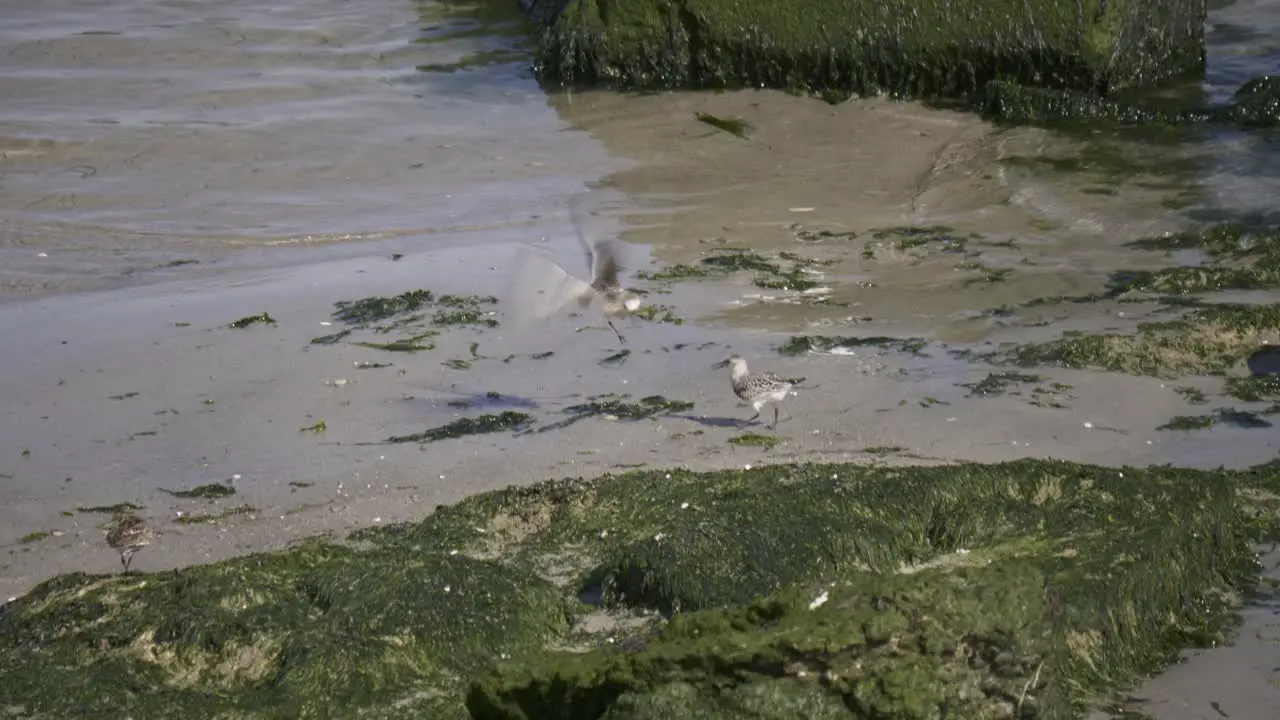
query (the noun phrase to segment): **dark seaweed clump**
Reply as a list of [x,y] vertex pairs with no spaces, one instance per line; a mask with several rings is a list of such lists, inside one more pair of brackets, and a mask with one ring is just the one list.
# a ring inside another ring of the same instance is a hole
[[264,312],[258,315],[247,316],[230,323],[229,327],[236,329],[244,329],[256,324],[276,324],[276,320],[267,313]]
[[419,289],[391,297],[369,297],[352,301],[340,301],[335,304],[336,309],[332,315],[335,320],[351,325],[364,326],[385,320],[404,313],[412,312],[432,302],[435,298],[431,290]]
[[523,426],[532,420],[530,415],[514,411],[504,411],[498,415],[486,414],[468,418],[463,418],[450,423],[415,434],[389,437],[383,442],[390,443],[427,443],[445,439],[452,439],[472,435],[498,432]]
[[727,441],[731,444],[743,447],[760,447],[768,449],[774,447],[784,441],[776,436],[753,433],[744,433],[744,434],[732,437]]
[[980,382],[960,384],[970,390],[970,396],[992,396],[1005,394],[1012,385],[1041,382],[1042,378],[1038,375],[1015,372],[992,372]]
[[[676,280],[729,274],[746,271],[756,273],[753,282],[758,287],[802,292],[817,287],[818,283],[806,269],[830,263],[788,252],[779,253],[777,262],[755,252],[745,250],[725,249],[700,259],[696,265],[677,264],[654,273],[638,273],[637,277],[648,280]],[[790,266],[784,269],[782,261],[790,262]]]
[[717,129],[740,138],[746,139],[753,128],[752,124],[741,118],[722,118],[705,112],[696,112],[695,116],[698,121]]
[[[332,345],[348,337],[356,330],[368,330],[379,336],[394,332],[401,334],[399,338],[388,341],[366,339],[353,343],[358,346],[390,352],[413,353],[435,349],[435,343],[428,341],[444,330],[455,327],[492,328],[499,324],[489,309],[499,301],[493,296],[437,295],[428,290],[418,289],[390,297],[369,297],[357,300],[336,302],[333,314],[335,320],[351,326],[339,332],[311,339],[313,344]],[[429,316],[426,309],[433,309]]]
[[226,497],[236,494],[235,488],[227,484],[213,483],[198,486],[188,490],[171,490],[160,488],[160,490],[174,497],[188,499],[192,498],[215,499]]
[[83,513],[91,513],[117,515],[132,513],[144,509],[140,506],[129,502],[122,502],[111,505],[102,506],[78,507],[77,511]]
[[651,418],[660,414],[669,414],[677,412],[686,412],[694,407],[694,403],[685,401],[669,400],[660,395],[645,397],[636,402],[627,402],[628,395],[619,396],[601,396],[588,402],[567,407],[563,412],[571,417],[540,427],[536,432],[543,432],[562,429],[587,418],[600,416],[633,421]]

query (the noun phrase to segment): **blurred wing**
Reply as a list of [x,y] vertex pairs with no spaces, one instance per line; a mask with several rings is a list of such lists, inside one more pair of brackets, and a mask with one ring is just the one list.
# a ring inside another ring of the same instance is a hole
[[592,271],[592,283],[599,287],[613,287],[619,285],[618,277],[622,267],[619,261],[620,244],[612,239],[596,243]]
[[505,314],[516,326],[524,326],[575,308],[582,297],[590,298],[592,290],[588,283],[571,275],[550,259],[529,249],[523,249],[517,255],[513,272],[505,303]]
[[619,248],[617,242],[610,240],[602,241],[598,239],[603,235],[597,213],[590,208],[592,196],[584,193],[572,199],[569,204],[571,221],[580,244],[587,259],[587,267],[592,283],[598,286],[616,285],[619,271],[618,252]]

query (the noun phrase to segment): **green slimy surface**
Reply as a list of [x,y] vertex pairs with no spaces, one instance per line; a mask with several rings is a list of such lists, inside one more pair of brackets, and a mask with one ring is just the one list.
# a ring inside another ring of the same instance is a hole
[[977,0],[829,0],[807,3],[802,14],[789,4],[754,0],[639,0],[622,4],[597,0],[534,0],[530,15],[548,26],[535,60],[535,71],[544,82],[578,85],[602,84],[627,89],[774,87],[816,93],[832,100],[876,94],[957,97],[978,95],[989,81],[1000,79],[1029,85],[1089,91],[1151,85],[1165,78],[1202,69],[1205,4],[1194,0],[1065,4],[1047,0],[984,2]]
[[1185,645],[1222,641],[1230,627],[1229,604],[1256,576],[1249,542],[1274,531],[1277,467],[1235,473],[1100,467],[1048,461],[1024,461],[987,466],[872,468],[849,465],[785,465],[727,472],[641,471],[589,481],[561,480],[475,496],[414,523],[359,530],[354,547],[311,542],[282,551],[156,574],[60,575],[0,611],[0,701],[23,717],[53,718],[90,713],[148,718],[420,717],[459,718],[609,717],[882,717],[999,716],[1070,717],[1167,662]]

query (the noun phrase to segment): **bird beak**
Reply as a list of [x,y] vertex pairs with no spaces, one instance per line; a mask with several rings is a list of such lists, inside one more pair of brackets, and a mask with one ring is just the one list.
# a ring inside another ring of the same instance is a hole
[[730,363],[729,359],[725,359],[713,365],[713,369],[722,369],[728,366]]

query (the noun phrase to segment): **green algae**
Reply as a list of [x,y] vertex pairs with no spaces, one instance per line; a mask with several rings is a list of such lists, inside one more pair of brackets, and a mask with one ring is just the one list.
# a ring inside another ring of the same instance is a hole
[[131,513],[143,509],[141,506],[128,502],[124,502],[105,506],[78,507],[76,512],[94,514],[109,514],[114,515]]
[[430,290],[418,289],[390,297],[369,297],[352,301],[340,301],[335,304],[334,319],[347,324],[363,326],[389,319],[397,315],[412,312],[434,301],[434,295]]
[[1280,307],[1223,303],[1196,307],[1179,319],[1167,322],[1140,324],[1134,334],[1113,333],[1064,335],[1057,340],[1026,344],[977,356],[993,362],[1008,362],[1023,366],[1057,366],[1070,368],[1106,370],[1158,377],[1173,377],[1197,374],[1223,374],[1240,364],[1260,345],[1280,333]]
[[1073,386],[1055,382],[1045,386],[1039,386],[1032,388],[1028,402],[1033,406],[1052,409],[1064,409],[1068,407],[1067,402],[1076,398],[1069,393]]
[[[1150,270],[1113,272],[1104,293],[1070,298],[1041,298],[1025,305],[1048,304],[1061,301],[1092,302],[1108,299],[1120,302],[1159,302],[1170,312],[1179,312],[1177,320],[1140,324],[1133,333],[1065,334],[1059,339],[995,352],[984,357],[1025,366],[1048,365],[1106,370],[1161,377],[1201,374],[1224,375],[1251,356],[1259,347],[1280,338],[1280,311],[1277,306],[1205,302],[1200,296],[1223,290],[1280,289],[1280,230],[1237,223],[1221,223],[1189,231],[1139,239],[1128,244],[1135,249],[1168,253],[1200,252],[1206,262]],[[1226,392],[1251,402],[1267,397],[1265,380],[1227,379]]]
[[535,57],[534,72],[543,84],[580,87],[598,85],[629,90],[771,88],[816,95],[832,103],[858,96],[973,98],[982,94],[990,81],[1104,92],[1132,86],[1150,86],[1164,79],[1203,70],[1204,4],[1174,0],[1153,4],[1091,4],[1084,8],[1043,0],[1008,2],[901,0],[849,0],[808,4],[801,14],[786,4],[730,0],[638,0],[620,5],[592,0],[532,0],[527,4],[531,17],[546,27]]
[[660,395],[647,396],[635,402],[628,402],[629,395],[614,395],[610,394],[593,398],[588,402],[567,407],[561,412],[570,416],[562,420],[541,426],[534,432],[538,433],[562,429],[591,417],[603,417],[616,420],[636,421],[677,412],[686,412],[694,407],[694,403],[685,401],[670,400]]
[[1207,396],[1201,391],[1193,387],[1186,386],[1174,387],[1174,391],[1180,395],[1190,404],[1204,404],[1208,402]]
[[[562,603],[552,588],[530,574],[491,562],[427,552],[396,559],[403,549],[359,553],[315,541],[282,553],[258,555],[172,574],[148,575],[145,582],[79,574],[64,576],[36,589],[2,621],[15,640],[4,647],[5,682],[0,694],[10,706],[44,717],[96,716],[169,717],[337,717],[361,708],[381,708],[377,717],[465,717],[452,695],[461,695],[466,678],[492,661],[551,635],[564,623]],[[43,634],[55,602],[63,624],[56,636]],[[27,656],[39,667],[12,673],[10,661]],[[67,588],[82,588],[85,594],[68,604],[57,600]]]
[[353,343],[357,346],[391,352],[413,353],[435,349],[435,343],[421,341],[439,334],[434,331],[427,331],[412,336],[385,343],[368,341],[364,341]]
[[716,129],[746,140],[750,132],[753,128],[752,124],[742,118],[721,118],[710,113],[696,112],[695,117],[699,121]]
[[729,443],[741,447],[758,447],[770,449],[782,443],[782,439],[776,436],[753,433],[744,433],[744,434],[733,437],[728,440]]
[[1229,395],[1246,402],[1256,402],[1266,399],[1280,399],[1280,376],[1270,375],[1266,376],[1236,377],[1228,378],[1225,383],[1225,392]]
[[[1125,676],[1136,681],[1147,668],[1172,659],[1173,646],[1190,638],[1215,639],[1225,609],[1212,592],[1180,611],[1187,587],[1146,574],[1126,578],[1125,573],[1151,561],[1189,578],[1176,556],[1205,557],[1193,538],[1182,536],[1176,552],[1159,561],[1145,543],[1181,534],[1124,511],[1145,548],[1136,555],[1104,530],[1087,530],[1092,502],[1074,493],[1106,498],[1107,509],[1157,501],[1146,472],[1120,496],[1111,494],[1124,483],[1114,472],[1074,472],[1075,467],[1050,463],[1047,482],[996,477],[981,491],[970,467],[876,471],[845,466],[781,466],[744,473],[725,473],[715,491],[692,482],[686,473],[632,475],[643,487],[627,489],[590,484],[560,485],[557,510],[537,523],[541,535],[573,539],[607,538],[588,580],[604,584],[606,602],[675,612],[670,623],[637,652],[550,653],[536,662],[498,668],[492,677],[474,685],[467,704],[474,718],[590,717],[607,709],[656,702],[678,689],[684,700],[667,706],[678,717],[725,702],[724,694],[782,680],[795,693],[846,703],[852,711],[835,717],[938,717],[941,703],[956,711],[965,695],[994,703],[1015,699],[1042,666],[1046,688],[1032,698],[1055,699],[1061,712]],[[1034,527],[1072,537],[1064,546],[1023,541],[991,542]],[[914,492],[939,494],[922,501],[922,516],[900,505],[876,513],[886,491],[901,499]],[[1022,510],[1011,514],[1001,495],[1012,486]],[[754,717],[794,717],[765,711],[771,704],[757,697]],[[775,515],[765,508],[797,503],[806,511]],[[993,697],[977,691],[985,682],[1008,683]],[[999,663],[965,679],[977,658]],[[956,472],[966,475],[965,490],[941,480]],[[1214,584],[1218,574],[1240,558],[1199,575]],[[1135,647],[1141,627],[1164,628]],[[1176,613],[1195,608],[1175,622],[1148,602]],[[558,535],[560,521],[578,526],[570,536]],[[1105,546],[1113,556],[1081,561]],[[638,516],[620,492],[643,504]],[[1059,597],[1056,623],[1050,595]]]
[[931,249],[941,253],[962,254],[966,251],[968,241],[972,238],[956,235],[949,226],[904,226],[875,229],[871,231],[871,239],[863,249],[863,257],[870,259],[876,258],[885,250],[906,251],[916,249]]
[[325,421],[321,420],[310,426],[300,428],[299,432],[309,432],[318,434],[327,431],[327,425]]
[[970,390],[969,396],[985,396],[1004,395],[1012,386],[1039,382],[1043,379],[1038,375],[1014,372],[991,372],[983,380],[975,383],[966,383],[959,385]]
[[791,356],[803,355],[810,352],[827,353],[839,350],[847,351],[860,347],[876,347],[899,352],[918,354],[927,344],[926,340],[915,338],[895,338],[882,336],[860,337],[818,336],[792,336],[788,342],[775,349],[781,354]]
[[270,316],[266,311],[258,315],[248,316],[239,319],[229,324],[229,327],[236,329],[244,329],[256,324],[269,324],[273,325],[277,324],[275,319]]
[[684,325],[684,320],[675,314],[674,308],[661,304],[647,304],[631,314],[649,322],[663,323],[677,325]]
[[[849,241],[857,238],[859,233],[852,231],[810,230],[798,225],[792,227],[796,241],[804,243],[815,243],[830,240],[836,240]],[[786,255],[794,255],[790,253],[784,253],[779,255],[787,260]]]
[[861,452],[866,454],[883,455],[899,454],[907,452],[907,448],[899,446],[872,446],[861,449]]
[[532,418],[527,414],[514,411],[504,411],[498,415],[486,414],[457,420],[450,423],[414,434],[390,437],[382,442],[389,443],[427,443],[447,439],[455,439],[470,435],[493,433],[518,428],[531,422]]
[[256,507],[245,504],[224,509],[216,512],[206,513],[184,514],[174,518],[173,522],[184,525],[205,524],[215,524],[230,518],[260,512]]
[[[348,337],[355,330],[367,330],[379,335],[397,332],[404,334],[400,338],[387,342],[363,340],[352,343],[357,346],[389,352],[414,353],[436,349],[434,342],[424,342],[451,328],[469,327],[480,330],[496,327],[498,323],[489,307],[498,302],[496,297],[475,295],[436,295],[429,290],[417,289],[389,297],[369,297],[357,300],[337,302],[332,316],[335,320],[351,326],[343,331],[313,339],[314,344],[333,344]],[[477,358],[474,343],[471,352]],[[421,312],[431,308],[431,313]]]
[[311,339],[311,344],[326,345],[333,345],[352,334],[352,329],[345,329],[335,333],[316,337]]
[[30,544],[39,542],[55,535],[52,531],[35,531],[28,534],[19,539],[19,544]]
[[676,264],[655,272],[640,271],[636,273],[636,277],[643,280],[659,281],[668,280],[678,280],[690,278],[700,278],[709,276],[714,272],[710,268],[685,264]]
[[499,300],[492,296],[469,296],[441,295],[436,304],[442,307],[431,316],[431,324],[438,327],[453,326],[477,326],[487,328],[497,327],[499,323],[485,307],[496,304]]
[[1184,431],[1206,429],[1219,425],[1226,425],[1246,429],[1259,429],[1273,427],[1273,423],[1261,416],[1266,415],[1280,414],[1280,402],[1260,411],[1244,410],[1230,407],[1217,409],[1208,415],[1178,416],[1157,428],[1157,430],[1180,430]]
[[352,301],[340,301],[335,304],[334,319],[349,325],[364,327],[401,317],[400,322],[378,328],[384,332],[421,319],[420,315],[416,316],[410,315],[421,309],[433,306],[437,307],[430,319],[430,324],[439,327],[466,325],[476,325],[484,327],[494,327],[498,324],[484,308],[497,303],[497,298],[490,296],[465,296],[445,294],[438,297],[428,290],[418,289],[390,297],[369,297]]
[[1063,128],[1084,126],[1095,129],[1140,126],[1160,128],[1193,128],[1206,125],[1232,125],[1243,128],[1272,128],[1280,124],[1280,76],[1264,76],[1247,81],[1237,89],[1230,102],[1211,106],[1169,107],[1164,103],[1130,99],[1107,98],[1095,92],[1077,89],[1040,87],[1007,80],[991,81],[974,99],[971,107],[992,122],[1011,124],[1031,124]]
[[[1174,659],[1182,646],[1223,642],[1232,624],[1225,598],[1246,588],[1256,574],[1249,540],[1264,527],[1240,497],[1245,488],[1280,488],[1276,467],[1239,473],[1100,467],[1049,461],[1022,461],[988,466],[872,468],[843,464],[782,465],[725,472],[647,471],[592,480],[568,479],[478,495],[412,523],[369,528],[353,534],[354,547],[313,540],[286,550],[155,574],[57,576],[0,611],[0,703],[34,717],[127,716],[138,718],[428,717],[455,718],[607,717],[941,717],[993,716],[1019,706],[1024,717],[1073,717]],[[606,606],[637,612],[653,607],[671,615],[620,647],[606,646],[586,623],[592,587]]]
[[[779,252],[776,261],[757,252],[739,249],[723,249],[699,260],[697,265],[677,264],[656,272],[641,272],[636,275],[641,279],[654,281],[675,280],[721,276],[741,272],[754,272],[753,284],[763,288],[787,290],[801,292],[815,287],[819,284],[808,277],[807,268],[829,264],[830,262],[789,252]],[[790,268],[784,269],[780,261],[791,262]]]
[[231,496],[236,494],[235,488],[229,485],[220,483],[213,483],[198,486],[189,490],[171,490],[160,488],[161,491],[174,497],[186,499],[198,498],[207,499],[217,499]]
[[1187,431],[1211,428],[1215,423],[1214,417],[1210,415],[1198,415],[1196,416],[1176,416],[1166,423],[1156,427],[1157,430],[1172,430]]

